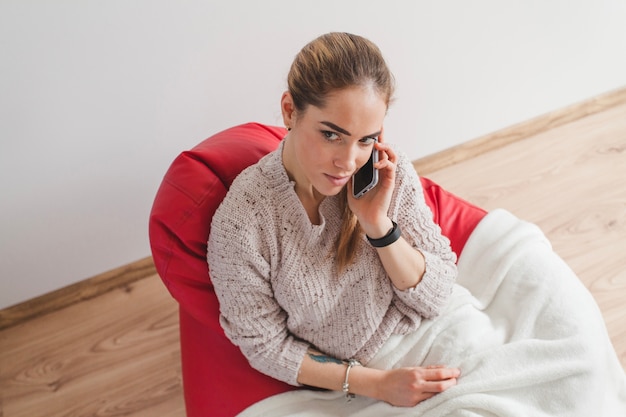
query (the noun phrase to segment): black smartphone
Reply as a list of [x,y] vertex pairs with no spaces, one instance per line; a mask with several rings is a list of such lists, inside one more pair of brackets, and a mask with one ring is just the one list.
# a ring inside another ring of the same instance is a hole
[[377,185],[378,181],[378,170],[374,168],[374,164],[378,161],[378,157],[379,151],[374,147],[367,163],[360,168],[353,176],[352,183],[352,194],[355,198],[359,198]]

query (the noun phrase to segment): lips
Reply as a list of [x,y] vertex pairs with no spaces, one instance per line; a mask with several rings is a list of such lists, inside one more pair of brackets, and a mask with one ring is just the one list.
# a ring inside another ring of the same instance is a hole
[[325,173],[326,178],[335,186],[341,187],[345,185],[349,181],[350,177],[351,176],[339,176],[339,177],[326,174]]

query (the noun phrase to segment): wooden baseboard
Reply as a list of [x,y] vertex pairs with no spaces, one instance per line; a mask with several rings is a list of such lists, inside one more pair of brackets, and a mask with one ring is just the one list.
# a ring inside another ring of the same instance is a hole
[[599,112],[626,102],[626,87],[618,89],[546,114],[466,142],[414,161],[415,168],[422,175],[426,175],[476,156],[505,146],[511,143],[531,137],[545,131]]
[[[626,102],[626,87],[619,89],[512,126],[414,161],[414,165],[420,174],[426,175],[446,167],[507,145],[516,141],[525,139],[547,130],[622,104]],[[19,304],[0,310],[0,330],[18,324],[31,318],[37,317],[130,284],[136,281],[157,274],[151,256],[138,261]]]
[[81,301],[87,300],[112,290],[129,285],[136,281],[156,274],[156,270],[151,256],[140,260],[68,286],[4,309],[0,310],[0,330],[13,326],[25,321],[63,308]]

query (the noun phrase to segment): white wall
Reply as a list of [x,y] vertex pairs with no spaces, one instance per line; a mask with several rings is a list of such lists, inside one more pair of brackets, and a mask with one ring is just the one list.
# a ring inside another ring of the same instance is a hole
[[177,154],[223,128],[250,120],[280,125],[278,104],[291,58],[310,39],[331,29],[365,34],[382,48],[398,81],[397,101],[387,117],[387,138],[395,142],[414,159],[535,116],[626,85],[626,3],[622,0],[503,0],[393,1],[368,0],[299,2],[287,0],[245,1],[85,0],[1,0],[0,13],[0,309],[150,255],[146,225],[154,194],[168,165]]

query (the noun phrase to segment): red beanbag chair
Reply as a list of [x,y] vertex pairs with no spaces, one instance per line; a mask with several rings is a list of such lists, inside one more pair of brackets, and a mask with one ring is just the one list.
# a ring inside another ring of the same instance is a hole
[[[208,237],[212,218],[233,180],[243,169],[256,162],[263,156],[276,148],[287,132],[284,128],[249,123],[225,130],[205,140],[189,151],[185,151],[176,158],[165,175],[154,201],[149,222],[149,236],[155,266],[166,287],[179,304],[180,334],[184,397],[188,417],[234,416],[252,404],[267,397],[296,388],[266,376],[251,368],[239,349],[228,340],[219,324],[219,306],[210,278],[206,255]],[[451,242],[452,249],[459,255],[473,229],[486,213],[481,209],[447,192],[430,180],[422,178],[426,200],[433,211],[434,219]]]

